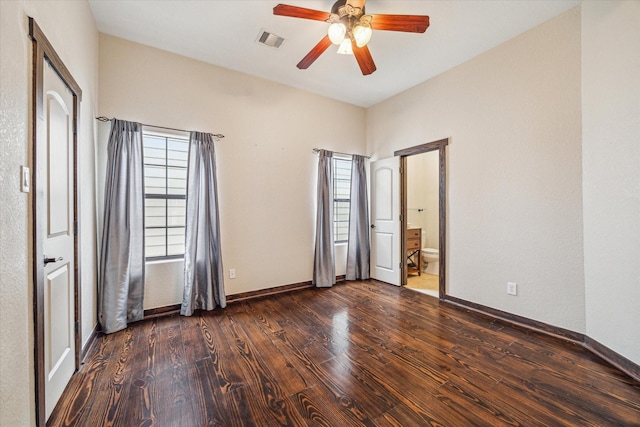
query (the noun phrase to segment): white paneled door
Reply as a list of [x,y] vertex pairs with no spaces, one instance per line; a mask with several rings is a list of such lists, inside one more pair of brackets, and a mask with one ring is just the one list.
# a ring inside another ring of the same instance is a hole
[[400,157],[394,157],[373,162],[370,167],[371,185],[371,277],[378,280],[395,285],[400,286],[401,282],[400,237]]
[[49,417],[73,373],[75,369],[75,346],[74,323],[75,316],[74,273],[74,213],[73,134],[74,130],[73,115],[73,95],[52,68],[45,62],[43,73],[43,99],[44,123],[46,131],[46,163],[40,165],[45,208],[42,212],[45,217],[43,222],[44,284],[44,351],[45,397],[46,417]]

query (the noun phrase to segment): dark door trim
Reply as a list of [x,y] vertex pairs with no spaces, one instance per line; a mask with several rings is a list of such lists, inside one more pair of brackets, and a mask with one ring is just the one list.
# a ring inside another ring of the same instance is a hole
[[33,155],[32,164],[32,216],[33,256],[32,260],[34,289],[33,294],[35,392],[36,426],[46,427],[45,392],[44,341],[45,336],[44,323],[44,291],[43,244],[42,231],[44,227],[42,216],[43,206],[42,173],[39,166],[47,161],[46,152],[42,148],[42,143],[45,139],[45,130],[40,124],[44,122],[44,108],[43,77],[44,67],[48,65],[56,72],[73,94],[73,151],[74,197],[74,259],[75,263],[74,276],[75,332],[75,349],[76,371],[79,367],[81,313],[79,280],[80,274],[80,263],[78,246],[79,238],[79,210],[77,180],[78,160],[77,152],[78,138],[77,132],[78,126],[79,106],[82,96],[82,92],[79,86],[33,18],[29,17],[29,36],[32,41],[32,114],[31,118],[32,134],[31,150]]
[[400,190],[402,215],[401,226],[401,246],[403,265],[402,285],[406,285],[407,277],[406,245],[405,239],[407,212],[406,193],[407,189],[406,166],[407,162],[406,157],[414,155],[438,150],[439,154],[439,242],[440,252],[439,257],[440,261],[439,268],[439,299],[444,300],[446,293],[446,256],[447,252],[446,247],[446,232],[447,228],[446,219],[446,147],[449,143],[449,139],[447,138],[401,150],[394,151],[394,156],[401,156],[401,192]]

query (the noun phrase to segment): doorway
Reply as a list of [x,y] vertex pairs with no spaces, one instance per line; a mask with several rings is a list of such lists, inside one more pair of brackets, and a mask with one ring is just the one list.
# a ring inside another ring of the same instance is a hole
[[29,18],[29,35],[32,41],[33,57],[32,119],[33,185],[32,189],[33,223],[33,272],[34,357],[36,413],[36,426],[44,426],[71,376],[79,368],[80,332],[80,257],[78,228],[77,145],[78,113],[82,94],[81,90],[33,18]]
[[404,171],[406,176],[406,216],[405,227],[407,251],[406,257],[407,267],[405,271],[406,277],[406,287],[434,297],[439,298],[439,154],[436,150],[406,157],[406,167]]
[[428,294],[443,299],[446,293],[446,150],[449,140],[444,139],[394,152],[394,156],[400,156],[401,184],[400,199],[401,209],[401,253],[403,254],[402,285],[412,287],[409,281],[413,280],[416,288],[423,285],[430,288]]

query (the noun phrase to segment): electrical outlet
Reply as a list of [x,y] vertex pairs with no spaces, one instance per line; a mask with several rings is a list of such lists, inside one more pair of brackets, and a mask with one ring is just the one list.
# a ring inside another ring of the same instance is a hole
[[234,269],[230,269],[229,272],[229,278],[231,279],[235,279],[236,277],[236,270]]
[[517,284],[514,282],[507,282],[507,294],[512,295],[517,295]]

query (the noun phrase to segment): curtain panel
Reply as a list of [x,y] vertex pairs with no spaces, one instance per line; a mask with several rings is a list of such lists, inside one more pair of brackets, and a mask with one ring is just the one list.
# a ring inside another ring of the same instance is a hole
[[98,281],[98,319],[104,333],[112,333],[126,328],[129,322],[141,320],[144,314],[143,304],[145,273],[144,226],[143,146],[142,143],[142,124],[114,119],[111,124],[111,130],[108,143],[104,207],[104,219]]
[[336,283],[335,266],[335,256],[333,223],[334,217],[333,206],[334,202],[333,189],[333,175],[332,160],[333,152],[326,150],[320,150],[318,164],[316,229],[313,279],[312,283],[317,287],[330,287]]
[[186,216],[184,270],[184,289],[181,315],[191,316],[195,310],[213,310],[217,305],[223,308],[227,305],[224,289],[224,278],[220,244],[220,233],[214,141],[210,133],[191,132],[189,153],[186,204]]
[[369,218],[365,157],[358,155],[354,155],[352,161],[351,188],[348,245],[346,271],[346,280],[365,280],[370,278],[370,241]]

